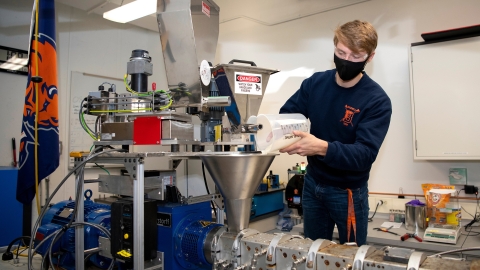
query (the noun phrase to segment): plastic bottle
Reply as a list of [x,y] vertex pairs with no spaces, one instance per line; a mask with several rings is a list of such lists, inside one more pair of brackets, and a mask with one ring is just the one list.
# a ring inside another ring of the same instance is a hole
[[392,209],[390,209],[389,212],[389,220],[390,222],[394,222],[395,220],[394,210]]
[[305,173],[306,166],[305,162],[301,162],[300,168],[301,172],[301,173]]
[[271,188],[272,183],[273,179],[273,173],[271,169],[270,172],[270,173],[268,177],[267,176],[268,183],[267,181],[268,188]]
[[400,219],[400,210],[395,210],[395,215],[394,222],[401,222]]

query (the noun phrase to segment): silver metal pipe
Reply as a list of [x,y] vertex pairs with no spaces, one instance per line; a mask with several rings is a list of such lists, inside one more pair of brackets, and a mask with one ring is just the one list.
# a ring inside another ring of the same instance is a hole
[[[84,226],[76,226],[75,229],[75,269],[84,269]],[[76,190],[76,194],[80,194],[81,198],[80,197],[76,206],[77,207],[77,211],[75,219],[76,222],[80,223],[84,222],[84,201],[83,197],[84,193],[84,175],[83,171],[76,174],[75,187],[81,190]]]
[[215,96],[213,97],[204,97],[203,100],[202,105],[206,107],[227,107],[231,105],[231,100],[230,96]]
[[84,255],[86,255],[99,252],[103,250],[102,248],[98,247],[96,248],[92,248],[84,251]]
[[[133,185],[134,187],[134,197],[133,201],[134,205],[134,244],[134,269],[144,269],[144,260],[138,258],[143,258],[144,254],[144,189],[144,163],[143,159],[138,159],[135,164],[136,173]],[[82,268],[76,268],[79,269],[84,269]]]

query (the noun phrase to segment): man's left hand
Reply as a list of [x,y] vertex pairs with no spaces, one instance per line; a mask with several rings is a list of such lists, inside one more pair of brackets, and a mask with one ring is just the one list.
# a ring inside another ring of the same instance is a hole
[[291,145],[280,150],[281,153],[287,153],[290,155],[297,154],[301,156],[307,156],[320,155],[324,156],[327,152],[328,144],[326,141],[319,139],[312,135],[308,133],[300,131],[293,131],[293,135],[301,137],[299,141]]

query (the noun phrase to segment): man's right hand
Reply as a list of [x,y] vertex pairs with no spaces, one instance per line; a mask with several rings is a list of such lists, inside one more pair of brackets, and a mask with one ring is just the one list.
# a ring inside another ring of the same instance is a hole
[[293,135],[301,137],[299,141],[289,146],[279,150],[282,153],[287,153],[290,155],[297,154],[301,156],[311,156],[318,155],[325,156],[327,152],[328,147],[328,143],[326,141],[319,139],[312,135],[312,134],[300,131],[293,131]]

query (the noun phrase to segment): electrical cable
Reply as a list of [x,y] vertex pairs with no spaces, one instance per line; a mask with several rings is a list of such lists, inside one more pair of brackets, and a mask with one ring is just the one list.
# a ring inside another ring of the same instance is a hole
[[[21,239],[24,244],[23,239],[29,238],[27,239],[31,239],[31,237],[29,236],[22,236],[17,238],[16,238],[10,242],[6,250],[2,256],[2,260],[9,260],[13,259],[13,254],[11,251],[12,246]],[[17,250],[20,246],[20,243],[19,246],[18,245]]]
[[[471,226],[470,228],[469,226],[469,230],[468,232],[470,233],[466,234],[462,232],[461,231],[461,235],[471,236],[475,236],[480,235],[480,231],[473,231]],[[464,230],[467,231],[466,227]],[[474,234],[469,234],[472,233]]]
[[[55,242],[62,237],[64,233],[70,228],[87,225],[87,226],[91,226],[96,228],[103,232],[107,237],[107,238],[111,240],[111,235],[109,231],[104,227],[100,225],[88,222],[74,222],[76,223],[72,223],[69,227],[65,226],[62,228],[53,233],[54,237],[54,239],[50,242],[48,251],[50,263],[52,269],[55,269],[51,255],[52,255],[52,249]],[[114,263],[113,259],[111,263]]]
[[93,140],[96,140],[97,139],[91,130],[86,123],[84,118],[84,114],[82,111],[80,114],[81,124],[83,128]]
[[476,218],[474,216],[467,211],[466,210],[462,205],[461,208],[464,209],[462,210],[473,218]]
[[446,251],[439,253],[434,254],[427,257],[437,257],[442,255],[449,254],[457,252],[472,251],[476,250],[480,250],[480,247],[472,247],[468,248],[464,248],[452,250]]
[[[210,193],[207,182],[206,178],[205,169],[204,163],[202,161],[202,168],[203,178],[207,193],[208,194],[210,195]],[[217,212],[214,204],[213,201],[210,201],[212,209],[213,209],[215,216],[216,218],[217,216]]]
[[94,163],[96,166],[104,171],[109,175],[110,175],[110,173],[107,169],[103,168],[105,167],[96,163]]
[[94,129],[95,133],[94,133],[97,138],[100,139],[99,128],[100,130],[99,126],[101,117],[100,115],[98,116],[97,117],[95,121],[95,125]]
[[[461,250],[467,239],[470,235],[471,231],[471,227],[474,223],[478,221],[478,206],[479,208],[478,201],[478,193],[475,193],[475,195],[477,200],[477,204],[475,214],[475,216],[471,222],[464,226],[465,230],[466,231],[470,226],[470,229],[464,240],[460,248]],[[463,252],[461,252],[461,256],[463,257]],[[458,195],[457,196],[458,198]]]
[[371,218],[370,216],[368,219],[368,222],[372,222],[373,221],[373,217],[374,217],[380,204],[381,203],[377,203],[375,210]]
[[[167,105],[159,107],[160,110],[163,110],[168,108],[172,105],[173,101],[170,94],[166,91],[162,90],[157,90],[150,93],[140,93],[133,90],[132,90],[127,82],[127,80],[128,74],[125,74],[124,77],[124,83],[127,90],[129,92],[140,97],[152,96],[152,98],[155,94],[156,93],[162,93],[166,94],[168,99],[169,99],[169,103]],[[186,92],[189,94],[191,93]]]
[[80,104],[80,109],[78,113],[78,118],[81,126],[84,130],[91,138],[95,140],[97,139],[95,135],[94,136],[94,131],[87,125],[84,118],[83,105],[85,101],[85,99],[83,99]]
[[[18,259],[19,255],[20,245],[20,243],[16,250],[17,252],[16,259]],[[23,244],[23,246],[27,247],[27,246],[24,241],[24,238],[22,238],[21,241]],[[23,252],[26,248],[21,251]]]
[[122,110],[92,110],[89,112],[94,113],[108,113],[125,112],[133,112],[148,111],[152,111],[152,108],[137,108],[139,109]]
[[[47,200],[45,205],[49,205],[51,201],[59,190],[72,174],[83,168],[86,163],[100,155],[107,153],[116,151],[117,152],[124,152],[127,150],[121,149],[111,149],[105,150],[101,152],[96,152],[97,149],[102,149],[102,147],[95,148],[94,154],[89,155],[86,159],[81,162],[75,167],[63,178]],[[43,207],[33,227],[32,234],[30,235],[36,235],[38,228],[40,223],[47,211],[47,207]],[[29,270],[33,270],[32,265],[32,249],[34,240],[33,236],[30,240],[28,254],[28,266],[27,266]],[[79,183],[80,185],[80,180]]]
[[23,257],[27,257],[27,255],[21,253],[25,252],[24,251],[28,249],[28,246],[25,246],[18,254],[17,252],[17,257],[16,258],[17,260],[19,256]]
[[[94,163],[96,167],[100,168],[101,169],[107,173],[109,175],[111,175],[109,171],[108,170],[104,168],[104,166],[97,164],[99,163]],[[91,152],[92,150],[95,145],[96,144],[92,144],[91,148],[90,149]]]

